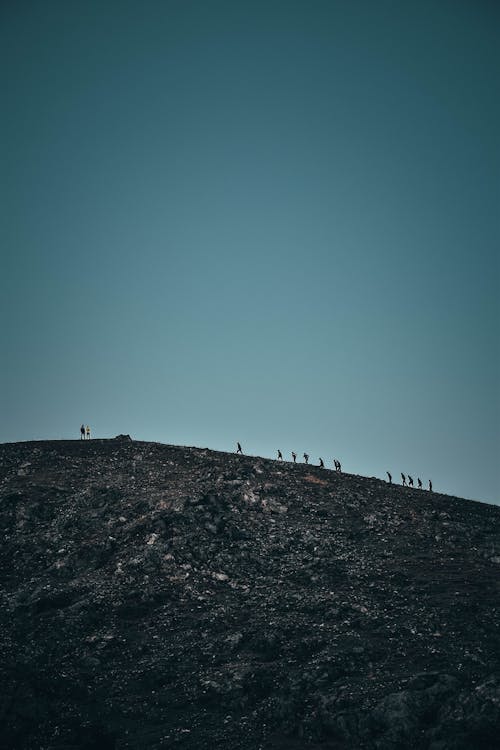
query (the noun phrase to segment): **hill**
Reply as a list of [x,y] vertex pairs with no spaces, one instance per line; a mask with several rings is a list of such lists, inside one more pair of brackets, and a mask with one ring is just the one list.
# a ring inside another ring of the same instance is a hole
[[0,505],[2,600],[0,627],[3,748],[32,750],[183,748],[233,750],[336,749],[474,750],[496,748],[500,724],[500,508],[319,468],[199,449],[140,442],[121,436],[114,440],[28,442],[0,445]]

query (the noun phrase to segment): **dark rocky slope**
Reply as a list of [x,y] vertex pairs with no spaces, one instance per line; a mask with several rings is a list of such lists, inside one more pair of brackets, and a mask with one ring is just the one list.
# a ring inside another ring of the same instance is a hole
[[497,747],[500,725],[500,633],[499,629],[500,507],[389,485],[382,481],[252,457],[122,440],[30,442],[0,446],[0,484],[2,600],[0,629],[2,684],[1,723],[2,747],[53,750],[84,748],[211,748],[248,750],[288,748],[473,750]]

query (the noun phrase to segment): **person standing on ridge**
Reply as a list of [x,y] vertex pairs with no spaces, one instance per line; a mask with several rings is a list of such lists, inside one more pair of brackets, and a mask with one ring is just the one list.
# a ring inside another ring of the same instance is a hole
[[336,469],[340,474],[341,472],[341,463],[338,459],[336,463],[337,464]]
[[277,452],[278,456],[277,454],[277,460],[283,460],[283,458],[281,450],[278,449]]
[[91,435],[91,433],[89,425],[87,425],[86,428],[86,438],[89,439],[90,439]]
[[305,463],[308,464],[309,456],[307,453],[304,453],[303,455]]
[[422,482],[420,478],[417,478],[418,486],[418,488],[422,489]]
[[408,486],[412,486],[413,488],[413,479],[409,474],[408,476]]
[[297,455],[296,453],[292,451],[291,455],[292,455],[293,462],[294,462],[295,464]]
[[392,484],[392,476],[390,472],[388,471],[386,471],[386,473],[388,476],[389,483]]
[[404,474],[402,473],[401,472],[402,481],[402,485],[405,486],[406,486],[406,478]]
[[433,491],[432,482],[433,481],[429,480],[429,491],[431,492]]
[[238,441],[237,444],[237,449],[236,453],[239,454],[243,455],[241,444]]
[[80,439],[83,440],[85,439],[85,427],[83,423],[80,428]]
[[320,456],[319,461],[319,466],[320,468],[324,468],[324,463],[322,458]]

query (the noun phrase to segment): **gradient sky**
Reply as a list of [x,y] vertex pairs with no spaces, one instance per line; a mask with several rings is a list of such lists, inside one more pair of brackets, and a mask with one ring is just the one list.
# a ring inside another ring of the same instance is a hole
[[307,451],[313,461],[340,458],[346,471],[384,478],[386,469],[432,480],[437,491],[499,503],[500,495],[499,46],[500,4],[483,0],[355,1],[151,1],[20,2],[4,0],[0,9],[1,104],[0,133],[2,292],[0,441],[77,437],[82,420],[101,438],[128,432],[133,438],[230,450],[241,440],[245,452],[266,456]]

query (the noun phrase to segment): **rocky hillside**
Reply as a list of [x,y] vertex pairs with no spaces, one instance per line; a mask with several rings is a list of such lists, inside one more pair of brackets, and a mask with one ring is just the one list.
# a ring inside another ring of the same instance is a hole
[[253,457],[134,441],[122,436],[114,440],[32,442],[0,445],[0,491],[2,600],[0,614],[2,748],[43,750],[184,748],[205,750],[384,749],[474,750],[496,748],[500,731],[500,507],[389,485],[383,481]]

